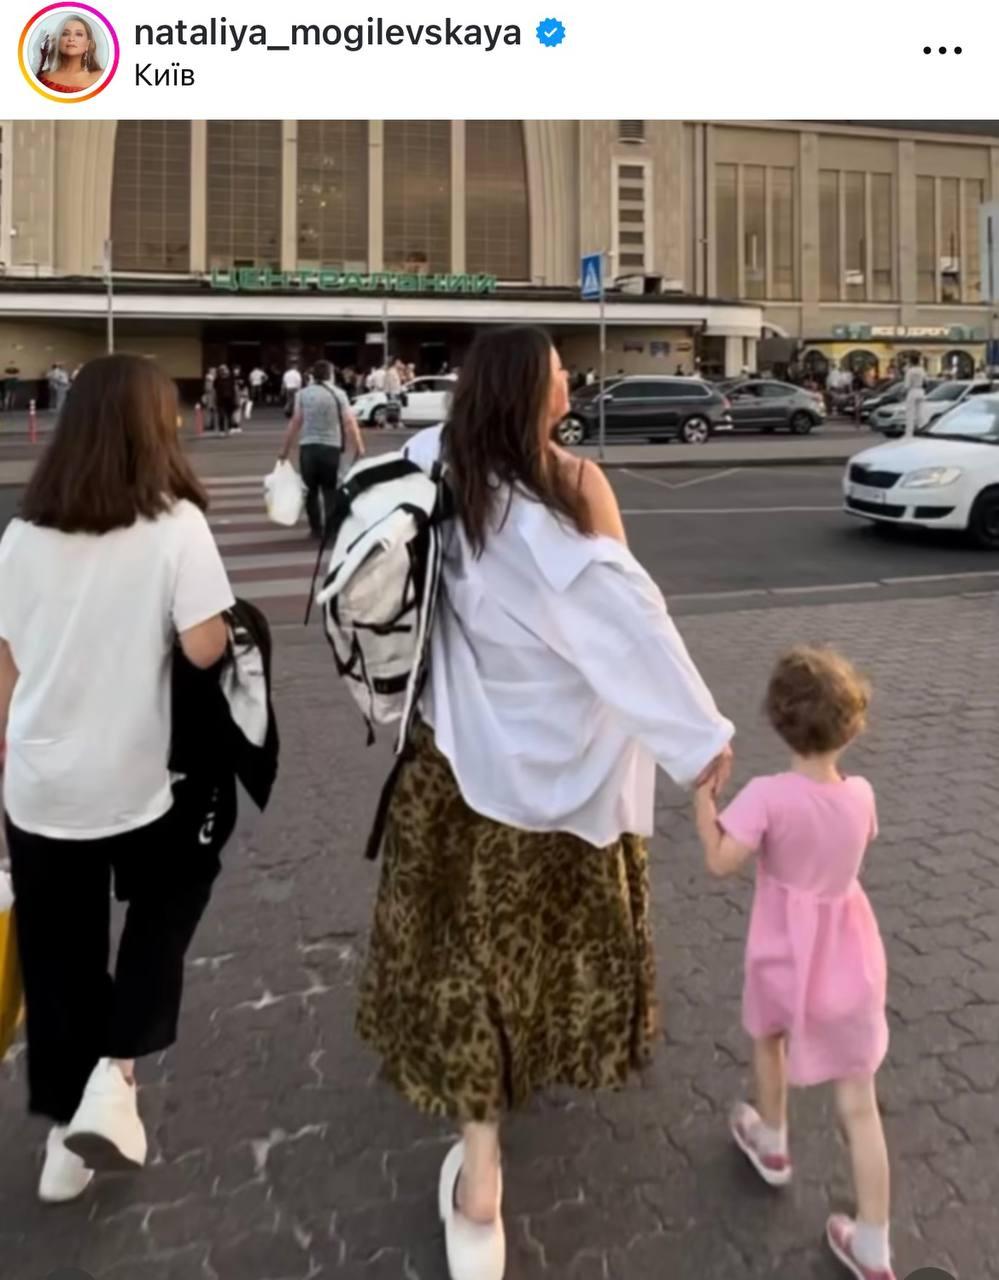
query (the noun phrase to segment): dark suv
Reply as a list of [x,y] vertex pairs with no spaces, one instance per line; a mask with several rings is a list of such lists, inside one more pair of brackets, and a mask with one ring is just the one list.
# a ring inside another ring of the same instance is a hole
[[[674,376],[629,376],[607,382],[603,391],[607,439],[680,440],[689,444],[704,444],[715,432],[732,431],[731,405],[725,395],[700,379]],[[558,438],[564,445],[578,445],[599,438],[601,388],[592,385],[572,396],[570,412],[557,429]]]

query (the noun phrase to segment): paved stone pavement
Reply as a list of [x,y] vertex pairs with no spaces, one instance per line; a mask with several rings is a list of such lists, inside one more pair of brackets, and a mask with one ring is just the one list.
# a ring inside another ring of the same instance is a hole
[[[283,776],[271,809],[261,821],[248,814],[226,856],[226,873],[191,953],[189,993],[180,1046],[141,1069],[141,1102],[151,1135],[151,1165],[140,1176],[104,1178],[77,1206],[45,1211],[33,1199],[41,1125],[22,1116],[21,1058],[0,1069],[0,1272],[11,1280],[41,1280],[60,1266],[77,1265],[102,1280],[335,1280],[445,1280],[433,1192],[447,1132],[406,1109],[377,1079],[376,1064],[352,1033],[352,1012],[375,873],[359,853],[387,755],[383,746],[366,753],[360,726],[343,699],[320,640],[289,627],[278,636],[278,703],[284,739]],[[878,788],[883,836],[870,855],[866,879],[889,946],[893,1043],[881,1086],[895,1173],[896,1249],[900,1275],[931,1262],[970,1280],[999,1278],[999,1097],[999,786],[997,597],[801,607],[683,619],[683,629],[721,704],[740,724],[739,777],[781,765],[781,753],[756,710],[773,653],[791,640],[833,641],[871,672],[877,693],[871,732],[852,757]],[[750,884],[711,884],[700,867],[686,800],[663,787],[652,867],[667,1037],[648,1076],[619,1095],[547,1097],[510,1121],[506,1135],[508,1280],[728,1280],[833,1280],[838,1273],[818,1243],[829,1206],[848,1206],[845,1159],[824,1090],[794,1099],[796,1183],[777,1195],[759,1186],[725,1141],[724,1110],[743,1087],[747,1055],[738,1024],[739,970]]]

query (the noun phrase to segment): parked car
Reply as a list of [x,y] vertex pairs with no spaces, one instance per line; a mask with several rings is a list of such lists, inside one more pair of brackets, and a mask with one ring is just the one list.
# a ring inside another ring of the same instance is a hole
[[967,531],[982,548],[999,550],[999,393],[969,397],[910,439],[878,445],[855,456],[847,465],[843,483],[846,513],[879,524]]
[[[456,386],[457,379],[455,375],[442,375],[434,377],[420,377],[405,386],[398,411],[399,419],[404,427],[419,427],[438,424],[446,419],[450,398]],[[353,410],[360,424],[375,427],[383,427],[393,414],[385,391],[362,392],[353,402]]]
[[714,433],[733,430],[729,400],[720,390],[697,378],[674,376],[630,376],[609,381],[603,391],[598,387],[584,388],[571,398],[570,412],[557,429],[558,438],[564,445],[578,445],[599,437],[600,403],[603,397],[607,439],[680,440],[689,444],[705,444]]
[[[950,380],[937,383],[926,397],[921,406],[920,427],[927,427],[968,398],[991,393],[996,387],[995,383],[987,379],[974,380]],[[870,418],[871,428],[889,437],[897,437],[904,434],[906,417],[905,404],[904,400],[879,408]]]
[[818,392],[811,392],[792,384],[770,379],[727,380],[717,386],[731,400],[731,414],[735,430],[771,432],[778,430],[788,430],[796,434],[805,435],[824,422],[826,414],[824,400]]
[[[905,386],[903,380],[893,382],[871,394],[862,396],[860,404],[859,415],[862,422],[870,422],[874,414],[884,407],[898,404],[904,400],[905,392]],[[925,382],[925,388],[928,393],[942,383],[940,378],[927,378]]]

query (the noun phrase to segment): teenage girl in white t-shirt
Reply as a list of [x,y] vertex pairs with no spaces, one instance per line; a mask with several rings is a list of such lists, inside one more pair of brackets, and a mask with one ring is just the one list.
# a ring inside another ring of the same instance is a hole
[[[174,384],[150,360],[118,354],[84,366],[72,387],[53,439],[25,492],[21,518],[12,521],[0,542],[0,739],[6,736],[3,796],[26,999],[30,1109],[53,1121],[38,1194],[48,1202],[71,1200],[84,1192],[95,1168],[140,1167],[146,1156],[146,1138],[136,1105],[133,1059],[168,1047],[175,1038],[186,950],[205,906],[219,862],[177,835],[169,770],[171,658],[176,638],[190,662],[206,669],[224,654],[228,635],[222,615],[234,598],[204,514],[206,495],[184,457],[177,436],[178,406]],[[128,908],[113,977],[108,973],[111,886]]]

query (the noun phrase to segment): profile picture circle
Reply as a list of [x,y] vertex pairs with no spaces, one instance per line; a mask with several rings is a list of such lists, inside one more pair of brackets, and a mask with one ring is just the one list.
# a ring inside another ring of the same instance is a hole
[[87,4],[51,4],[35,13],[22,30],[18,53],[22,74],[34,90],[48,100],[71,104],[87,101],[103,91],[114,77],[118,67],[120,51],[117,35],[112,25],[100,11]]

